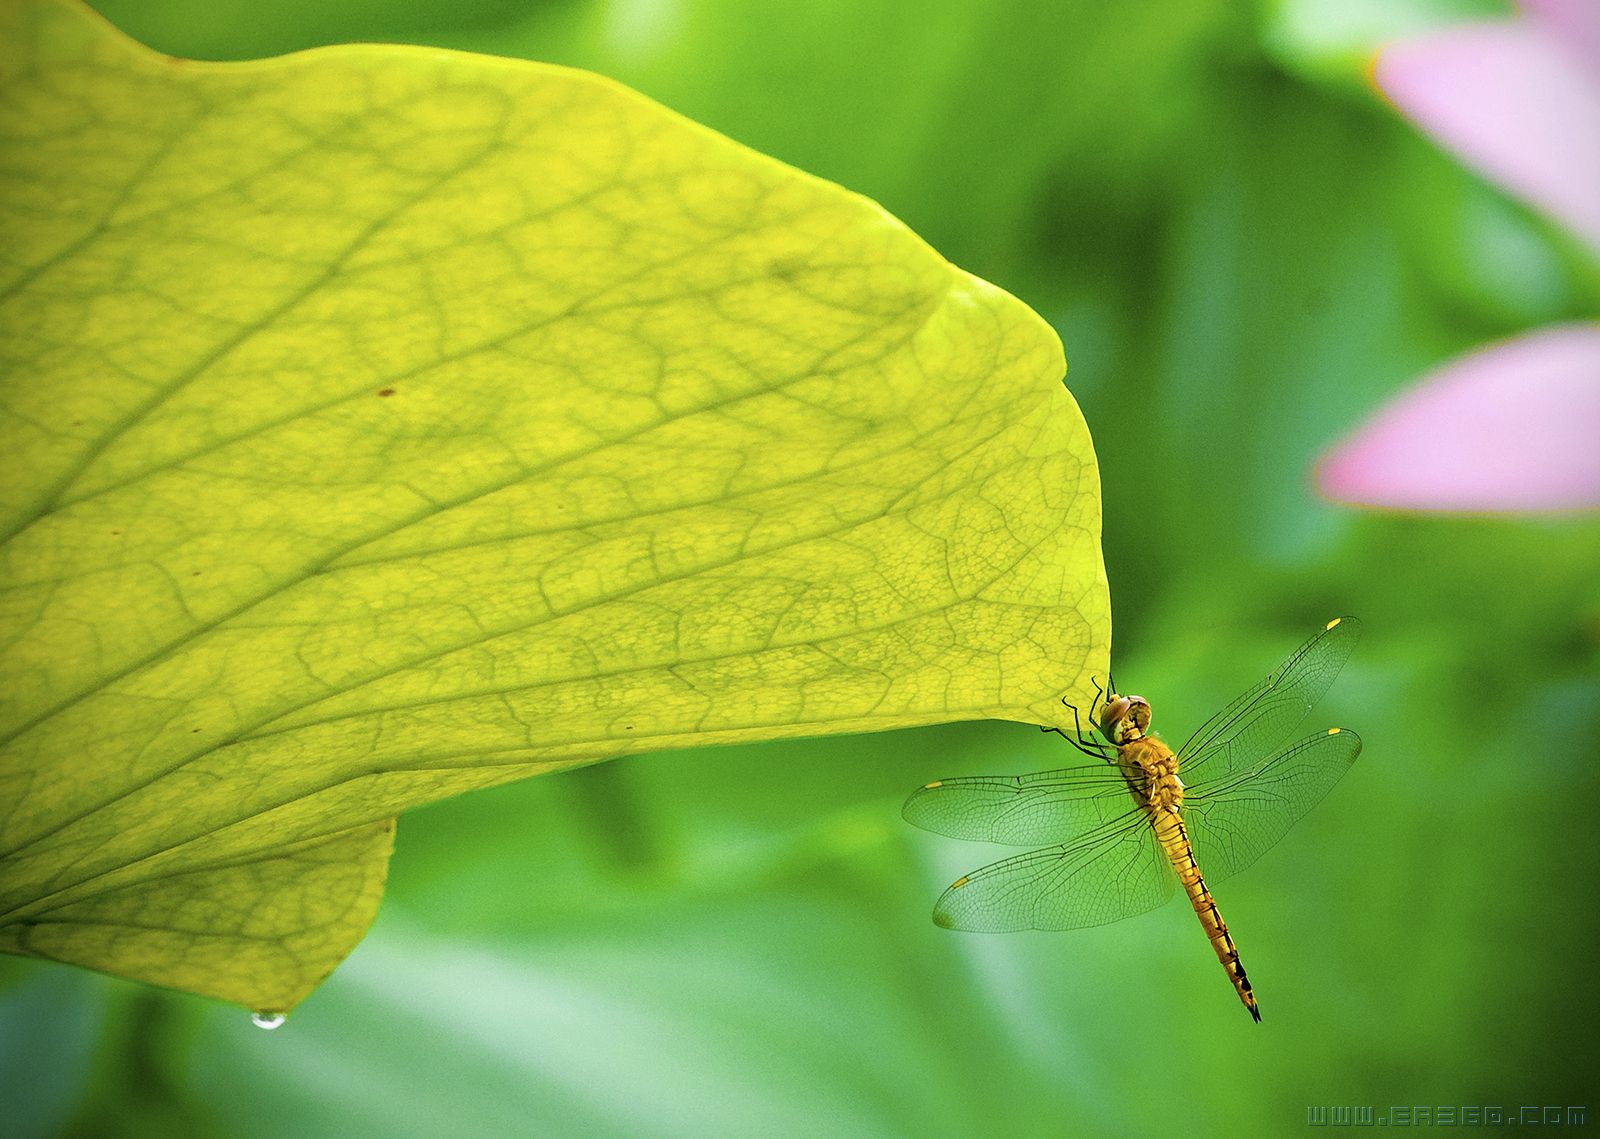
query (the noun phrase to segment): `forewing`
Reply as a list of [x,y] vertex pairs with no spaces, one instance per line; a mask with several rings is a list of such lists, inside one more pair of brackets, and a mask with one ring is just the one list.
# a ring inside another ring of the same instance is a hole
[[1111,923],[1155,908],[1170,898],[1175,880],[1168,860],[1156,842],[1144,811],[1135,809],[1097,831],[1071,843],[1012,857],[974,872],[946,890],[935,906],[934,923],[946,928],[968,931],[1064,930]]
[[1107,763],[1015,776],[985,776],[945,779],[914,791],[903,807],[903,817],[916,826],[954,838],[1027,846],[1066,841],[1086,834],[1129,810],[1132,801],[1120,767]]
[[1329,624],[1292,654],[1280,667],[1201,726],[1178,752],[1180,772],[1186,781],[1201,776],[1218,779],[1235,770],[1247,767],[1282,743],[1326,691],[1347,660],[1360,633],[1360,621],[1345,616]]
[[1208,882],[1215,883],[1247,867],[1274,844],[1336,784],[1358,757],[1363,743],[1353,731],[1336,729],[1302,740],[1251,767],[1191,785],[1185,794],[1183,816],[1197,863]]

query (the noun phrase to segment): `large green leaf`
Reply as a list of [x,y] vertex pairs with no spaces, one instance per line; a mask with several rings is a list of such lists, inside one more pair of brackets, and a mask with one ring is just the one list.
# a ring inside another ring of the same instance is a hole
[[0,350],[3,368],[0,636],[0,946],[267,1008],[290,1008],[356,943],[377,906],[396,812],[421,801],[634,751],[991,717],[1054,723],[1106,668],[1110,616],[1100,556],[1098,470],[1051,330],[1012,297],[950,266],[874,204],[748,151],[599,77],[562,68],[420,49],[350,46],[247,64],[202,64],[156,56],[60,0],[5,0],[0,28]]

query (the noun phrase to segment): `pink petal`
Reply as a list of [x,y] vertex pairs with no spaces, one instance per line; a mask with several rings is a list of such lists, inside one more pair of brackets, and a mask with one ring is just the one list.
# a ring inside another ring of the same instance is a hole
[[1600,4],[1593,0],[1521,0],[1519,6],[1523,13],[1562,38],[1575,49],[1586,54],[1591,69],[1600,68]]
[[1315,476],[1319,490],[1330,498],[1360,505],[1431,511],[1534,512],[1600,508],[1600,324],[1575,324],[1553,327],[1485,348],[1453,361],[1399,395],[1321,461]]
[[[1536,18],[1516,21],[1456,25],[1387,46],[1376,61],[1374,77],[1381,91],[1422,128],[1487,177],[1553,216],[1600,252],[1600,66],[1572,36]],[[1567,10],[1554,2],[1548,5],[1552,22]],[[1587,7],[1600,7],[1600,0],[1586,0]]]

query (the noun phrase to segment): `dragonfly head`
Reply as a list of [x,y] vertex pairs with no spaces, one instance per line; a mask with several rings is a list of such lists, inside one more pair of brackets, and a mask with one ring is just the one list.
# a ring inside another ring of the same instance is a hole
[[1112,745],[1119,745],[1142,736],[1147,731],[1151,718],[1151,708],[1149,702],[1140,696],[1120,696],[1112,693],[1103,707],[1099,719],[1099,731]]

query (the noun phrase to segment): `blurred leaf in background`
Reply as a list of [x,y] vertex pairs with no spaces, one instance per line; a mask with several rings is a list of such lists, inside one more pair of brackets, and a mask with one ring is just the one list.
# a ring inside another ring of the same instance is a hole
[[[692,1135],[716,1128],[773,1134],[1274,1135],[1300,1129],[1315,1104],[1587,1104],[1594,1090],[1597,837],[1580,808],[1600,790],[1600,529],[1592,519],[1533,522],[1363,516],[1316,500],[1306,484],[1312,458],[1407,380],[1476,343],[1600,312],[1595,270],[1540,219],[1457,166],[1369,92],[1361,68],[1381,38],[1507,7],[1453,0],[1363,7],[1365,25],[1334,3],[1095,5],[746,6],[700,0],[655,4],[570,2],[533,9],[428,7],[316,6],[104,5],[107,15],[163,51],[235,58],[333,39],[409,38],[577,64],[609,74],[746,142],[876,197],[964,267],[1013,290],[1057,324],[1102,463],[1119,682],[1152,698],[1167,739],[1180,738],[1333,614],[1361,615],[1368,635],[1319,714],[1360,731],[1367,748],[1348,778],[1281,845],[1218,894],[1269,1018],[1259,1027],[1240,1016],[1182,907],[1072,935],[960,936],[932,927],[927,909],[972,852],[900,824],[898,802],[930,777],[1061,766],[1061,741],[1015,725],[981,724],[642,757],[467,797],[407,816],[383,913],[360,955],[275,1034],[238,1015],[48,969],[10,967],[4,1032],[49,1009],[50,1047],[75,1063],[25,1093],[40,1135],[69,1117],[78,1135],[168,1122],[242,1135],[371,1131]],[[1170,1097],[1153,1089],[1143,1055],[1174,1056]],[[130,1070],[154,1064],[156,1097],[135,1095]]]

